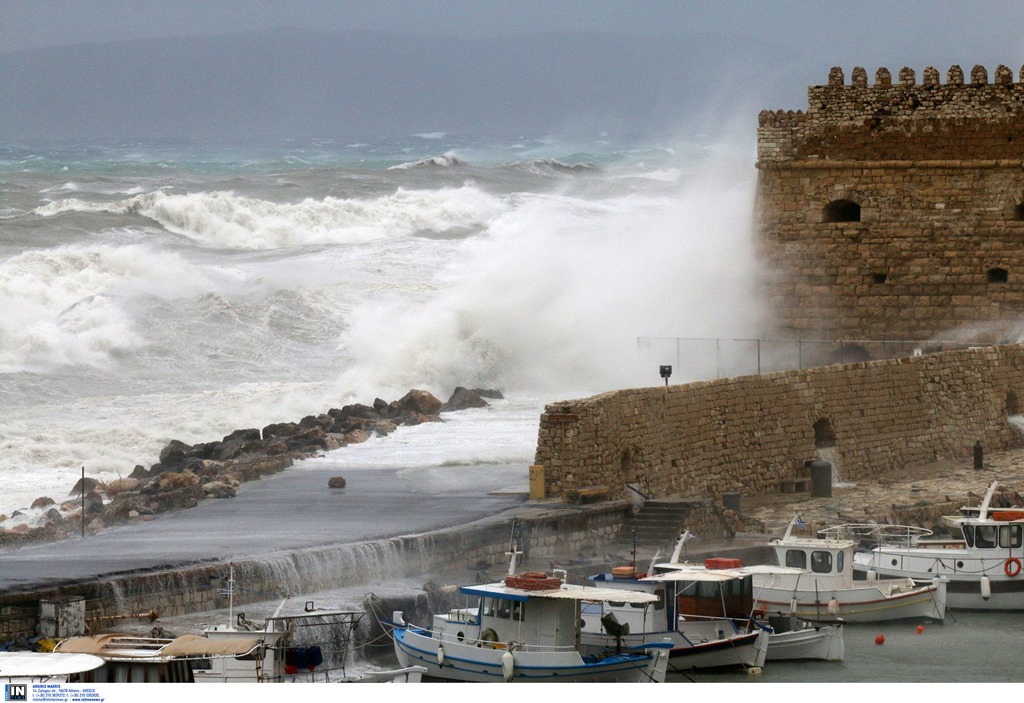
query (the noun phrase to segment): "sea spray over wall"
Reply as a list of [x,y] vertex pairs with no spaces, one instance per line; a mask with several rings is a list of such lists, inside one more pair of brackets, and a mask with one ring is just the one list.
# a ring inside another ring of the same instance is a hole
[[[708,337],[754,335],[761,313],[753,290],[754,270],[752,232],[753,178],[748,164],[713,162],[687,177],[676,192],[665,194],[636,193],[595,199],[543,194],[521,194],[516,205],[495,217],[483,235],[464,241],[454,261],[438,274],[436,291],[416,305],[394,296],[372,301],[355,311],[340,341],[355,363],[339,380],[339,388],[369,382],[370,387],[396,390],[426,381],[432,388],[473,385],[556,396],[651,384],[652,369],[637,368],[636,338],[645,335]],[[680,368],[677,378],[686,379],[686,370]]]

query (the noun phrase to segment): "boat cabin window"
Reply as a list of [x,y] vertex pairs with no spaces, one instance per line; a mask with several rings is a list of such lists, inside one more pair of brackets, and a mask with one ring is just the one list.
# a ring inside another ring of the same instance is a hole
[[1019,548],[1022,544],[1022,526],[1018,524],[1012,525],[1003,525],[999,526],[999,547],[1004,548]]
[[996,526],[992,525],[979,525],[975,527],[975,546],[978,548],[994,548],[996,545]]
[[807,568],[806,554],[801,550],[787,550],[785,560],[785,566],[790,567],[805,569]]
[[836,556],[836,569],[837,573],[842,573],[844,570],[844,552],[839,551]]
[[815,550],[811,554],[811,570],[816,573],[832,573],[832,552]]

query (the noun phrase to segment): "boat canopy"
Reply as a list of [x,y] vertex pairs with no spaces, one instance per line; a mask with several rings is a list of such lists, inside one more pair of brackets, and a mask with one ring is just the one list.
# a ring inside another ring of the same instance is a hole
[[493,584],[466,586],[460,587],[460,592],[469,595],[517,601],[536,599],[571,600],[594,602],[606,602],[611,601],[641,604],[657,602],[659,599],[657,595],[641,591],[633,591],[608,588],[598,588],[563,584],[561,588],[537,591],[526,590],[507,587],[502,583],[491,583]]
[[69,638],[58,645],[60,652],[82,653],[97,655],[107,660],[150,660],[155,661],[176,658],[215,656],[241,656],[249,653],[260,645],[260,640],[257,636],[235,638],[213,639],[196,635],[184,635],[172,640],[110,634],[91,637],[85,636]]
[[708,570],[680,565],[658,564],[659,568],[668,568],[674,566],[679,566],[678,570],[668,571],[640,579],[640,582],[694,581],[715,582],[729,581],[746,578],[748,574],[736,570],[718,569],[712,569]]

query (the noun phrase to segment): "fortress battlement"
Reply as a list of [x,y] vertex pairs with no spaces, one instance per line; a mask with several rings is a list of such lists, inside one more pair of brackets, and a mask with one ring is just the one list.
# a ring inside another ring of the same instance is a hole
[[974,65],[967,80],[960,66],[952,65],[943,84],[935,67],[925,67],[919,84],[915,70],[904,66],[899,72],[896,82],[888,68],[878,68],[870,85],[866,69],[855,66],[848,84],[840,67],[831,68],[827,85],[809,86],[807,111],[763,111],[759,114],[758,155],[760,163],[807,159],[877,160],[975,158],[1024,158],[1024,137],[1024,117],[1024,66],[1020,69],[1016,83],[1012,69],[1000,64],[991,76],[985,66]]

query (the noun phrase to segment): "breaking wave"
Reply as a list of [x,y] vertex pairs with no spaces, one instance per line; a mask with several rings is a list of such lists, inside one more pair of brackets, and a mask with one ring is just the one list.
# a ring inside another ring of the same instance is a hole
[[441,232],[479,228],[505,209],[505,204],[499,199],[471,186],[430,190],[398,190],[394,194],[367,200],[334,198],[308,199],[295,203],[282,203],[236,195],[231,192],[204,192],[188,194],[170,194],[158,191],[112,202],[90,202],[75,198],[63,199],[35,208],[34,214],[47,217],[67,212],[133,214],[155,221],[169,231],[189,238],[204,246],[221,248],[263,250],[330,244],[354,244],[409,235],[422,231]]

